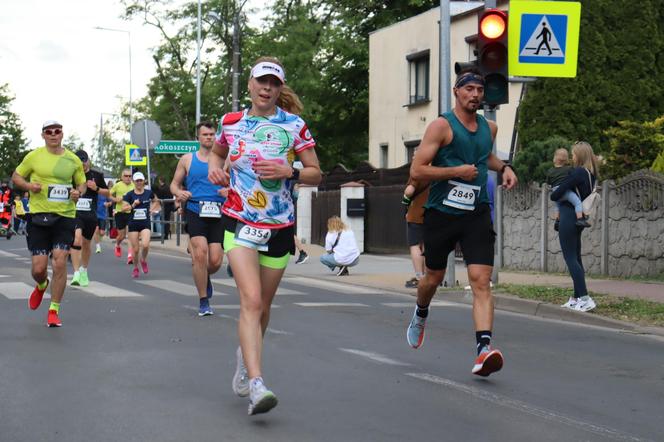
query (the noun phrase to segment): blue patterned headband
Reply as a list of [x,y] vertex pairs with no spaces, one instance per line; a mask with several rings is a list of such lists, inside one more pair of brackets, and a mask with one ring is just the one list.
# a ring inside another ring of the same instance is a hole
[[471,72],[467,72],[457,78],[454,88],[459,88],[469,83],[477,83],[484,87],[484,77],[475,73]]

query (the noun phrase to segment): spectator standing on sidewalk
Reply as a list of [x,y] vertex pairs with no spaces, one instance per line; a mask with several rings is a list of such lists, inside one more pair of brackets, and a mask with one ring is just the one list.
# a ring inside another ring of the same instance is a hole
[[[581,235],[585,227],[578,224],[578,216],[572,203],[564,200],[559,206],[559,239],[564,259],[573,281],[574,293],[562,307],[584,312],[595,309],[596,303],[588,294],[585,279],[585,272],[582,261],[581,250]],[[590,195],[595,187],[598,173],[598,163],[590,144],[581,140],[572,146],[572,160],[574,168],[565,179],[551,194],[551,201],[559,201],[567,191],[576,191],[582,201]]]
[[339,269],[336,273],[337,276],[345,276],[349,274],[348,267],[352,267],[358,264],[360,255],[355,236],[352,230],[337,216],[329,218],[327,224],[328,230],[325,241],[325,247],[326,253],[320,257],[321,263],[325,265],[333,271],[335,271],[337,266]]
[[511,168],[491,152],[498,128],[496,124],[477,114],[484,95],[484,77],[475,69],[467,69],[460,72],[456,79],[453,91],[456,100],[452,110],[443,114],[429,124],[412,162],[410,172],[413,179],[431,181],[431,187],[424,217],[424,234],[426,273],[418,285],[415,311],[407,330],[407,341],[412,348],[420,348],[425,336],[425,323],[429,313],[429,304],[445,275],[448,255],[459,241],[468,270],[468,277],[473,293],[473,310],[477,355],[471,373],[485,377],[503,367],[503,354],[491,346],[494,312],[494,304],[490,286],[494,257],[495,235],[491,218],[487,188],[488,170],[502,172],[504,189],[512,189],[518,180]]
[[420,182],[409,178],[408,182],[403,195],[402,202],[407,208],[406,216],[407,226],[407,241],[412,263],[416,275],[405,283],[405,288],[416,288],[419,282],[425,274],[425,267],[423,233],[424,211],[424,205],[428,199],[429,191],[429,184]]

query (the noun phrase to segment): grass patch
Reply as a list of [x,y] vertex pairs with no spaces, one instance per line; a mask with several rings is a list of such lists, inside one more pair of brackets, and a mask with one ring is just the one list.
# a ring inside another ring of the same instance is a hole
[[[590,294],[598,306],[589,314],[595,314],[611,318],[644,325],[664,327],[664,303],[660,303],[651,301],[606,295],[590,292]],[[568,288],[554,287],[531,285],[507,284],[499,284],[496,290],[522,298],[540,301],[553,304],[560,305],[567,301],[572,291]]]

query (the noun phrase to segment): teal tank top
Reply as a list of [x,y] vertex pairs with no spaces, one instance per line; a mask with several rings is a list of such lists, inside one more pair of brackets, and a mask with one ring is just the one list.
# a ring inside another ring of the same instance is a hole
[[448,145],[440,147],[432,162],[432,166],[445,167],[453,167],[468,164],[475,165],[479,171],[477,177],[471,181],[466,181],[459,178],[432,182],[426,208],[432,208],[450,214],[459,215],[468,213],[476,209],[480,205],[489,203],[487,187],[488,158],[492,151],[493,144],[490,128],[484,116],[476,115],[477,130],[473,132],[469,131],[456,117],[452,111],[440,115],[449,122],[453,132],[452,142]]

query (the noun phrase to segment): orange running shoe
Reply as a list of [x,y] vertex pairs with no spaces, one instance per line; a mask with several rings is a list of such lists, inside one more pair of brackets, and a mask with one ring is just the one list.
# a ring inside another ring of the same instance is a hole
[[485,346],[477,357],[472,369],[472,373],[481,376],[486,377],[495,372],[501,370],[504,362],[502,353],[498,349],[493,349],[489,346]]
[[53,310],[49,310],[48,313],[47,322],[47,326],[50,327],[61,327],[62,323],[59,318],[58,313],[57,311]]
[[44,295],[48,287],[50,281],[48,279],[46,280],[47,286],[43,289],[41,289],[36,285],[29,298],[29,309],[35,310],[39,307],[42,301]]

